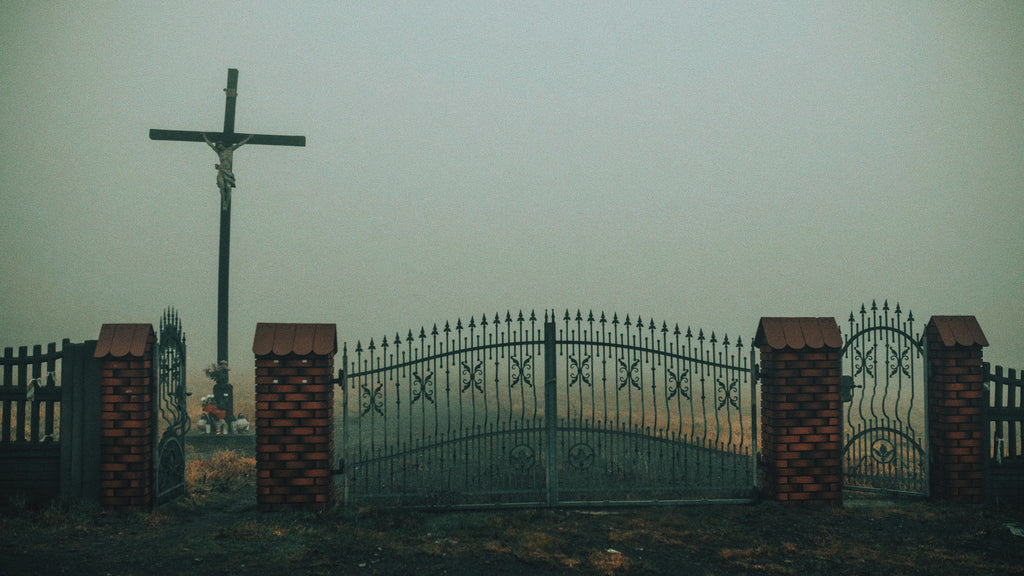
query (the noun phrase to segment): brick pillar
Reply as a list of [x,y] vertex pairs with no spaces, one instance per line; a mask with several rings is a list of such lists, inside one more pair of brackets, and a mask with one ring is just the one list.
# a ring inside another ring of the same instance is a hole
[[258,323],[253,344],[256,372],[256,414],[257,504],[261,511],[293,509],[323,510],[333,504],[333,362],[337,349],[335,324],[282,324]]
[[154,448],[153,393],[154,389],[153,346],[156,337],[150,324],[103,324],[94,354],[100,363],[101,410],[100,453],[100,504],[107,508],[126,510],[150,510],[154,504]]
[[839,327],[833,318],[761,318],[754,344],[760,348],[762,457],[764,464],[763,490],[765,497],[782,502],[820,502],[839,504],[842,498],[842,427],[839,385],[841,371],[840,356],[842,341]]
[[930,468],[929,473],[932,498],[964,503],[981,503],[984,497],[985,471],[985,445],[986,423],[983,416],[987,398],[984,387],[985,378],[981,347],[989,345],[975,317],[971,316],[933,316],[925,329],[928,364],[928,417]]

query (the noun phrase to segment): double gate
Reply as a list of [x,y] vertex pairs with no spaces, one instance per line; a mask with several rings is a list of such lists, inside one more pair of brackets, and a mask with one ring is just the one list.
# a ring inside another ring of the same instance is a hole
[[848,335],[842,351],[843,374],[841,382],[844,423],[844,443],[842,453],[844,489],[849,491],[928,496],[928,462],[925,450],[926,443],[925,350],[921,336],[914,333],[914,318],[910,311],[904,316],[899,304],[892,310],[886,301],[880,309],[873,301],[869,310],[863,305],[858,314],[850,313]]
[[335,444],[340,465],[343,499],[348,503],[438,507],[597,504],[752,498],[756,483],[755,384],[752,349],[736,341],[635,319],[566,312],[559,325],[546,311],[543,318],[505,315],[425,330],[344,349],[339,377],[340,427]]

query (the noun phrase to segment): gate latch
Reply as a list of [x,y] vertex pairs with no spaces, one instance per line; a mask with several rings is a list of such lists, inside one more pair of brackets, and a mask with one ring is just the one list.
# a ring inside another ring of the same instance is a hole
[[840,377],[840,394],[842,402],[851,402],[853,398],[853,393],[855,388],[863,388],[863,385],[855,385],[853,376],[846,376],[844,375]]

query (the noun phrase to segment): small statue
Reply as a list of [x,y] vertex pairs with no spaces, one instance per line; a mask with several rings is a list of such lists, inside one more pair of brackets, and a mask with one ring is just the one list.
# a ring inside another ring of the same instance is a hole
[[230,206],[230,189],[236,186],[235,179],[232,170],[233,156],[233,152],[247,142],[252,138],[251,134],[244,139],[230,146],[225,146],[220,142],[211,142],[207,137],[205,133],[201,133],[206,142],[218,155],[220,162],[214,166],[218,170],[217,181],[217,185],[221,192],[222,196],[222,210],[227,210]]

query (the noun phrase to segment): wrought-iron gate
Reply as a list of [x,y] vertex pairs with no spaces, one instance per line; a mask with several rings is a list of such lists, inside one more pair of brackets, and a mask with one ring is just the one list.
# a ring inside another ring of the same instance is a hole
[[842,454],[845,490],[926,495],[928,491],[928,465],[925,449],[927,434],[926,426],[925,369],[924,347],[920,335],[913,333],[914,316],[909,310],[905,318],[898,303],[893,311],[885,301],[880,309],[873,301],[869,311],[863,304],[858,317],[850,313],[848,337],[842,350],[843,373],[841,390],[844,407],[844,444]]
[[336,447],[345,502],[413,506],[492,506],[666,502],[699,499],[750,499],[756,483],[753,350],[737,342],[645,321],[566,313],[559,327],[552,312],[541,323],[535,315],[507,315],[418,332],[344,349],[339,377],[341,422]]
[[158,339],[154,351],[157,358],[156,375],[157,388],[154,400],[154,424],[156,449],[154,454],[155,476],[155,496],[156,506],[185,494],[185,436],[190,426],[186,405],[186,388],[185,371],[186,359],[185,338],[178,315],[173,309],[167,309],[161,318]]

